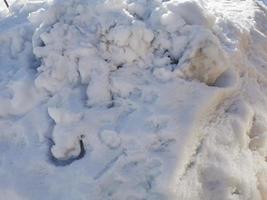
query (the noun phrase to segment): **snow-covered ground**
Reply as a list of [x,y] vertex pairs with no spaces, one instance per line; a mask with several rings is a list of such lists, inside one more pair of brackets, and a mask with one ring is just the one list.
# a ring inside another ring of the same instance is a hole
[[0,96],[0,200],[183,200],[267,200],[267,18],[267,6],[261,0],[218,0],[164,0],[57,0],[51,1],[35,0],[21,1],[9,1],[11,6],[8,11],[0,1]]

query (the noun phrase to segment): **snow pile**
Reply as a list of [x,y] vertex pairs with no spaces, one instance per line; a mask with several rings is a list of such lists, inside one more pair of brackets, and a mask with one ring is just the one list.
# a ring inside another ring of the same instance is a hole
[[[81,5],[70,2],[57,5],[43,14],[33,13],[31,19],[33,23],[40,26],[33,36],[34,54],[42,59],[42,65],[38,69],[41,73],[35,81],[37,86],[45,89],[52,94],[59,91],[63,87],[68,84],[74,85],[78,83],[87,84],[91,82],[88,90],[89,100],[92,104],[103,101],[110,101],[110,96],[108,92],[108,78],[110,73],[120,67],[127,67],[131,65],[154,70],[156,74],[161,72],[165,74],[165,79],[171,79],[170,71],[177,75],[182,70],[187,78],[196,78],[211,85],[228,67],[224,53],[217,39],[207,27],[213,20],[205,16],[196,2],[168,2],[163,4],[155,2],[150,5],[143,5],[137,2],[115,6],[113,1],[106,2]],[[140,7],[146,8],[149,10],[140,10]],[[179,23],[173,23],[176,19]],[[189,12],[194,13],[184,15]],[[198,61],[202,63],[197,65]]]
[[[55,0],[54,2],[32,1],[23,4],[15,3],[11,8],[11,16],[3,16],[0,22],[0,89],[0,126],[2,131],[0,135],[0,174],[1,180],[0,191],[10,199],[89,199],[98,200],[115,199],[119,200],[166,199],[266,199],[267,187],[266,157],[267,153],[266,100],[266,83],[267,49],[265,20],[267,11],[263,2],[242,2],[246,6],[253,5],[253,16],[244,15],[239,25],[228,13],[227,7],[215,8],[217,4],[211,1],[184,0],[160,1],[139,0],[135,1],[127,0],[90,1],[76,0]],[[18,180],[18,176],[23,176],[25,180]],[[230,2],[219,1],[224,5]],[[222,16],[227,13],[229,18]]]

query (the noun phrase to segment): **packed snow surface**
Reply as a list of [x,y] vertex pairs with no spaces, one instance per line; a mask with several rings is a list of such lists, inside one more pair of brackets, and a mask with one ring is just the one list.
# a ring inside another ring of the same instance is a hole
[[9,10],[5,8],[2,1],[0,7],[0,179],[0,200],[216,200],[267,200],[267,7],[265,1],[255,0],[201,0],[87,0],[21,1],[11,1]]

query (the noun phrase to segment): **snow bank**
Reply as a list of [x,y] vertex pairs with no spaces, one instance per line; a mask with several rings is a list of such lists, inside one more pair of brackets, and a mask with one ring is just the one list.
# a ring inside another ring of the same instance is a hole
[[[267,147],[265,119],[266,108],[266,73],[264,67],[267,63],[266,40],[266,27],[263,23],[267,12],[263,4],[254,8],[255,24],[250,21],[251,17],[243,16],[246,23],[236,24],[234,20],[224,18],[220,11],[212,8],[215,2],[191,0],[154,1],[136,0],[85,1],[81,0],[56,0],[52,3],[39,1],[31,1],[22,5],[18,2],[12,5],[11,14],[0,21],[0,67],[0,126],[3,131],[0,135],[1,158],[0,162],[1,190],[9,198],[20,199],[124,199],[130,200],[151,199],[266,199],[266,165]],[[25,180],[18,180],[18,176],[24,176]],[[232,2],[232,7],[239,6]]]

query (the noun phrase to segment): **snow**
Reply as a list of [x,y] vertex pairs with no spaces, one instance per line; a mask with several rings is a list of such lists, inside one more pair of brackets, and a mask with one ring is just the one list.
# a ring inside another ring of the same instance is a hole
[[23,1],[19,0],[11,2],[9,11],[0,5],[0,173],[0,187],[1,199],[22,200],[26,199],[111,200],[166,200],[178,199],[185,200],[228,200],[232,199],[263,200],[267,199],[267,147],[266,104],[267,28],[266,24],[267,8],[263,1],[249,0],[245,1],[181,0],[160,1],[134,0],[85,0]]

